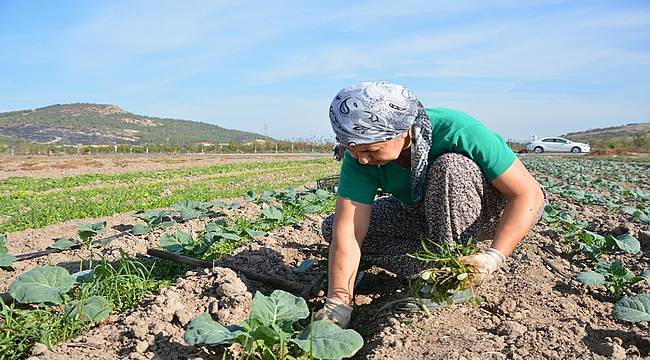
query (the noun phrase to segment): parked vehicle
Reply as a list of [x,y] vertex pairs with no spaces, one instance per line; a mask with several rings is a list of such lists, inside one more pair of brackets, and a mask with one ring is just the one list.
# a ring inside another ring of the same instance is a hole
[[527,143],[526,147],[527,151],[531,151],[536,153],[551,152],[560,152],[583,153],[588,153],[590,150],[590,144],[575,142],[564,138],[558,137],[547,137]]

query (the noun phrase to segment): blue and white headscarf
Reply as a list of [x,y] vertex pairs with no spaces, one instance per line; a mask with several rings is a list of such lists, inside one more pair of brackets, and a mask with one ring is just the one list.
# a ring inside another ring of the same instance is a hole
[[431,145],[431,123],[420,101],[404,86],[383,81],[381,82],[365,82],[345,88],[338,93],[332,102],[329,111],[330,120],[338,142],[347,146],[373,143],[390,140],[412,128],[411,163],[411,178],[412,198],[414,203],[420,203],[423,198],[428,161],[428,156]]

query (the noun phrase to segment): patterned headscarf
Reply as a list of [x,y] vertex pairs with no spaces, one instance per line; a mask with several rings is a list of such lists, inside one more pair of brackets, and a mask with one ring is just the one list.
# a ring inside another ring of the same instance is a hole
[[414,203],[422,202],[428,162],[428,156],[431,145],[431,123],[421,103],[406,87],[383,81],[381,82],[365,82],[345,88],[338,93],[332,102],[329,111],[330,120],[338,142],[347,146],[373,143],[390,140],[412,128],[411,163],[411,178],[412,198]]

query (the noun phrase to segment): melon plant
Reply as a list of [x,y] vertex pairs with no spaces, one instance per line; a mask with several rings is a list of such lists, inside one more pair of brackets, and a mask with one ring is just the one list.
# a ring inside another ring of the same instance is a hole
[[253,299],[250,315],[240,326],[224,326],[213,320],[209,313],[204,313],[191,321],[184,335],[185,341],[190,345],[226,345],[236,343],[241,345],[244,353],[242,358],[285,359],[339,359],[351,357],[363,346],[363,338],[355,330],[345,330],[330,322],[324,321],[315,321],[302,328],[298,322],[309,317],[309,310],[304,299],[280,290],[275,290],[269,297],[257,291]]

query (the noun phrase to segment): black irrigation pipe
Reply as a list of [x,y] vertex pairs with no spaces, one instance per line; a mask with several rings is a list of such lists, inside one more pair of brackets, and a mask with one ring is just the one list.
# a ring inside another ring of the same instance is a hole
[[264,283],[290,292],[303,297],[324,296],[323,290],[314,283],[310,284],[305,284],[288,280],[261,274],[230,265],[217,263],[218,262],[197,259],[168,252],[163,250],[151,248],[147,250],[147,254],[159,258],[203,268],[212,268],[218,266],[228,268],[243,275],[248,279]]
[[[21,261],[28,260],[45,256],[54,253],[63,252],[67,250],[79,249],[86,244],[76,244],[64,250],[49,247],[44,250],[21,254],[15,256],[17,261]],[[102,243],[111,241],[115,239],[124,235],[130,235],[130,232],[122,232],[103,238],[91,241],[90,246],[96,245]]]

